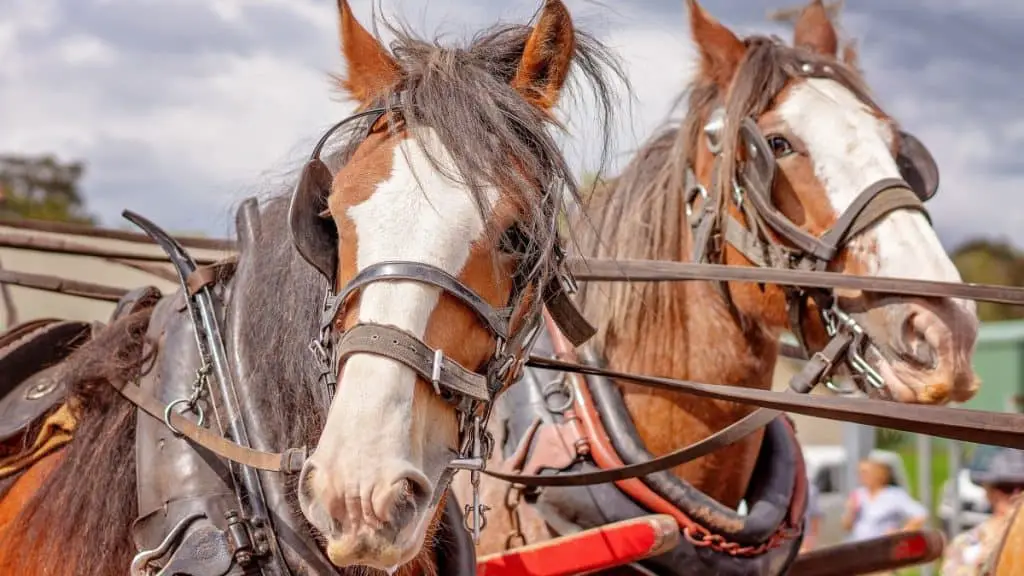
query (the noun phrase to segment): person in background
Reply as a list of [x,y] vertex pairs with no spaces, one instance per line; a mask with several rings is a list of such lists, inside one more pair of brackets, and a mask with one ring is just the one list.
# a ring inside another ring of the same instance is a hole
[[814,549],[817,543],[820,531],[820,527],[821,519],[823,515],[819,505],[819,489],[813,481],[808,482],[807,502],[805,515],[804,532],[804,537],[802,542],[800,552],[806,552]]
[[1024,451],[1005,448],[994,455],[984,471],[971,471],[971,481],[983,487],[992,510],[991,517],[970,530],[957,535],[946,548],[941,569],[941,576],[975,576],[986,573],[985,564],[988,559],[992,558],[1007,527],[1008,520],[1016,506],[1024,499],[1020,496],[1024,491]]
[[928,511],[903,488],[895,483],[890,467],[883,462],[868,458],[860,462],[858,469],[860,485],[850,493],[842,519],[843,528],[849,532],[848,541],[856,541],[878,537],[897,532],[921,529],[927,519]]

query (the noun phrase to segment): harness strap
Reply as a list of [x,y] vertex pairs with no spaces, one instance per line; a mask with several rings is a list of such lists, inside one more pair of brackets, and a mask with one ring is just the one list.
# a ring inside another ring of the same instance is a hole
[[544,303],[552,318],[562,332],[574,346],[578,346],[589,340],[596,332],[596,328],[589,322],[566,292],[557,276],[550,279],[544,290]]
[[841,330],[833,337],[823,349],[813,354],[800,371],[791,378],[790,386],[796,393],[808,393],[830,373],[839,359],[847,350],[854,340],[854,334],[849,331]]
[[[869,186],[858,195],[853,202],[840,216],[830,229],[822,235],[821,242],[836,247],[842,246],[846,241],[857,236],[895,210],[908,209],[919,211],[930,221],[930,216],[921,201],[904,180],[895,178],[884,178]],[[819,269],[824,269],[828,262],[819,262]]]
[[186,276],[185,283],[189,297],[196,296],[205,287],[212,287],[230,277],[234,272],[237,265],[238,255],[234,255],[214,263],[198,267]]
[[993,412],[962,408],[874,401],[840,396],[822,395],[811,396],[800,394],[708,384],[684,380],[632,374],[531,355],[527,365],[544,369],[603,376],[666,390],[816,417],[887,428],[957,440],[1001,446],[1011,448],[1024,449],[1024,435],[1019,434],[1024,427],[1024,414]]
[[596,259],[571,260],[566,263],[579,280],[619,282],[707,281],[727,281],[775,284],[794,287],[843,289],[921,297],[957,298],[1024,306],[1024,288],[1011,286],[974,284],[878,276],[865,276],[824,271],[820,272],[800,269],[764,268],[636,259],[630,260]]
[[412,369],[425,379],[434,383],[435,387],[444,387],[455,393],[480,401],[489,401],[488,378],[465,368],[441,352],[433,350],[413,335],[405,331],[391,326],[369,323],[364,323],[355,326],[344,334],[337,345],[337,359],[338,365],[353,354],[363,353],[386,357],[401,363]]
[[757,235],[741,224],[729,213],[725,217],[722,228],[724,240],[732,246],[755,265],[764,268],[777,268],[784,267],[788,260],[789,253],[786,248],[778,244],[762,242]]
[[366,268],[352,278],[342,291],[336,297],[338,302],[343,303],[354,292],[374,282],[384,280],[402,280],[418,282],[432,285],[457,298],[476,313],[488,326],[494,334],[502,338],[508,338],[508,321],[491,306],[458,279],[436,267],[416,262],[396,261],[394,262],[383,262]]
[[174,411],[133,383],[126,381],[110,380],[110,384],[124,397],[152,417],[169,422],[174,429],[194,443],[221,457],[239,464],[262,470],[291,474],[299,472],[306,457],[306,448],[291,448],[281,453],[264,452],[240,445],[199,426],[191,420]]
[[[693,245],[692,262],[700,263],[712,253],[711,239],[717,223],[717,217],[720,211],[720,194],[716,184],[719,159],[715,159],[715,167],[712,173],[713,184],[709,190],[703,187],[698,180],[692,169],[688,167],[686,171],[684,184],[686,191],[685,205],[690,218],[691,227],[696,226],[693,235]],[[696,194],[700,194],[702,198],[702,203],[699,215],[695,217],[692,213],[692,205]]]
[[[659,457],[639,463],[606,470],[592,472],[570,473],[555,475],[523,475],[484,470],[485,474],[508,482],[529,487],[556,486],[581,486],[619,481],[643,476],[669,469],[712,453],[741,439],[765,426],[780,415],[780,411],[759,408],[727,427],[699,441]],[[558,366],[545,366],[533,361],[548,361],[548,359],[531,357],[531,364],[538,367],[559,370],[563,370],[561,362],[557,362]]]

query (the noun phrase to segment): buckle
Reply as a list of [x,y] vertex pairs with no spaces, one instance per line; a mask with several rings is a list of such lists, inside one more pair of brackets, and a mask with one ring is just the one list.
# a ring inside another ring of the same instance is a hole
[[438,349],[434,351],[434,355],[432,368],[431,381],[435,392],[439,397],[441,394],[440,382],[441,376],[441,370],[444,359],[444,354],[442,350]]

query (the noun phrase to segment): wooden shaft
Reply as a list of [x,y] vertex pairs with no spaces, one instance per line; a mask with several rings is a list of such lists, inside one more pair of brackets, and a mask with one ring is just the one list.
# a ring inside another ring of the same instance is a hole
[[127,289],[80,281],[70,280],[48,275],[6,270],[0,270],[0,284],[4,284],[70,295],[103,301],[116,302],[127,293]]
[[[68,240],[6,233],[0,232],[0,247],[63,254],[98,257],[119,260],[127,260],[157,262],[168,262],[168,257],[164,254],[147,254],[94,247]],[[196,258],[196,262],[201,265],[210,264],[216,260],[209,258]]]

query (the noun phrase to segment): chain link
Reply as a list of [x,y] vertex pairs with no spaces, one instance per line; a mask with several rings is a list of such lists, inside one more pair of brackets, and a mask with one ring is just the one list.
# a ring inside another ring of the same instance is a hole
[[795,526],[787,520],[771,535],[767,541],[755,546],[751,545],[743,546],[738,543],[729,541],[721,535],[712,533],[700,525],[685,526],[682,531],[685,538],[696,547],[705,548],[735,556],[755,556],[780,546],[786,541],[798,537],[801,532],[799,525]]
[[510,484],[506,492],[504,505],[506,509],[511,527],[505,541],[505,550],[510,550],[516,547],[527,545],[527,540],[521,529],[521,518],[519,508],[522,499],[524,487],[514,484]]

